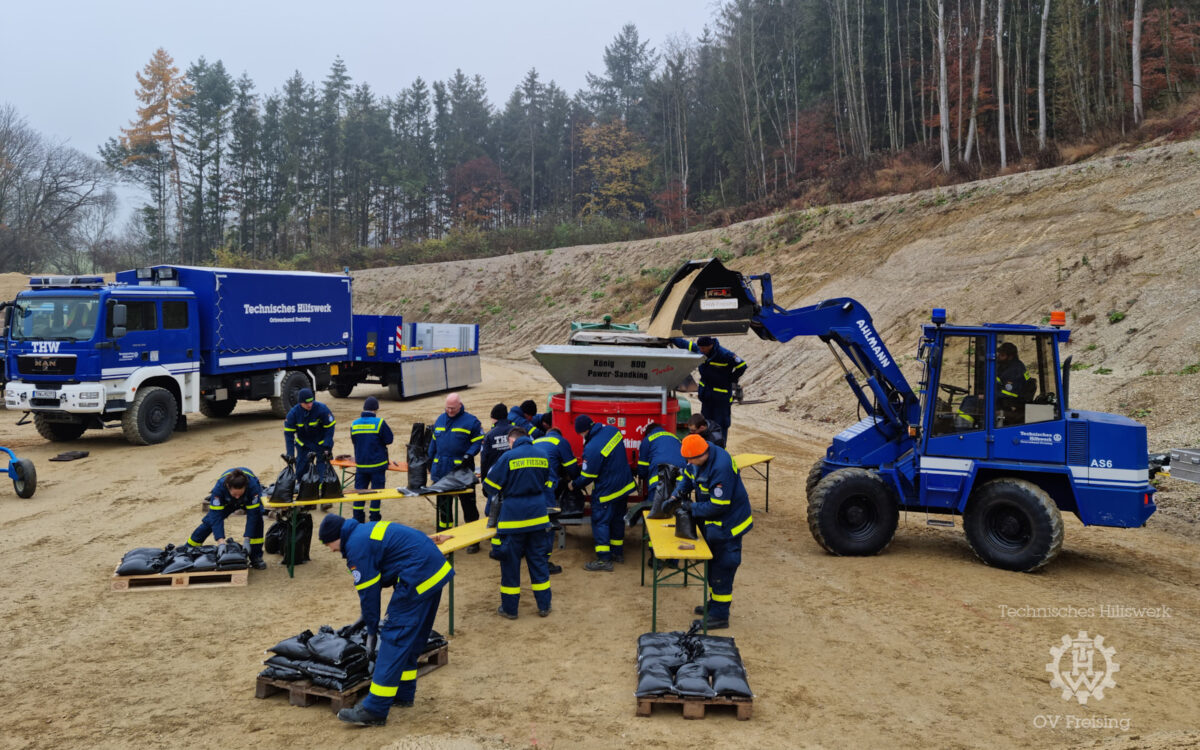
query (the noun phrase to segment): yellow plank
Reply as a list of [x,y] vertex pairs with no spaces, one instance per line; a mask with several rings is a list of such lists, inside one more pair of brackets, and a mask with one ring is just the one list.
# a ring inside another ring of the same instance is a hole
[[[650,511],[643,511],[643,519],[650,536],[651,543],[655,556],[660,559],[695,560],[712,560],[712,554],[704,539],[686,540],[675,536],[675,523],[674,518],[661,519],[652,519],[648,517]],[[694,545],[694,549],[681,549],[682,544]]]
[[487,527],[487,518],[482,518],[476,521],[454,527],[438,534],[451,538],[438,545],[438,549],[445,555],[490,539],[496,534],[496,529]]
[[344,498],[322,499],[289,503],[274,503],[263,499],[263,506],[272,509],[281,509],[328,504],[353,500],[354,502],[365,501],[437,497],[469,494],[473,492],[473,488],[439,493],[429,493],[417,495],[405,495],[398,489],[387,489],[355,493]]
[[771,462],[776,456],[763,454],[742,453],[732,457],[739,469],[747,468],[758,464]]

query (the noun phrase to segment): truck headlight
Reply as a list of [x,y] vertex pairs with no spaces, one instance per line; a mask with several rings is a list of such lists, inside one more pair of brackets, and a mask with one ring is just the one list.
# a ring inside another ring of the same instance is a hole
[[81,399],[99,399],[101,395],[99,392],[91,391],[93,392],[83,392],[79,393],[78,398]]

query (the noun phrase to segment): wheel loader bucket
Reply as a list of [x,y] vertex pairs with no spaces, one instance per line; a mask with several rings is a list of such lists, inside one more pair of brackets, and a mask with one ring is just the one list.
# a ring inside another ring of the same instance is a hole
[[655,305],[646,333],[658,337],[741,334],[748,330],[757,305],[740,272],[729,270],[718,259],[691,260],[679,268],[666,284]]

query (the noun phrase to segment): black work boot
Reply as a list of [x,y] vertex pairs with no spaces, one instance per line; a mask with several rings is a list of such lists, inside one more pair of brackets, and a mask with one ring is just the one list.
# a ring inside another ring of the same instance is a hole
[[613,564],[611,560],[596,559],[585,564],[584,569],[591,572],[602,571],[613,572]]
[[552,562],[548,564],[548,571],[550,575],[558,574],[563,572],[563,567]]
[[352,708],[345,708],[340,710],[337,715],[338,719],[344,722],[355,724],[361,726],[382,726],[386,724],[386,716],[379,716],[365,709],[361,703]]
[[250,560],[250,566],[257,570],[264,570],[267,568],[267,564],[260,558]]
[[[707,630],[727,629],[729,626],[729,621],[726,619],[718,620],[709,618],[707,622]],[[704,627],[703,621],[698,619],[693,621],[692,626],[697,628]]]

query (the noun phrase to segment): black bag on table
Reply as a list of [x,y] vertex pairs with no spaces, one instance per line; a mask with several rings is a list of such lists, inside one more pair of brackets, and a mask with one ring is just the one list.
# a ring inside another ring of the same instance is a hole
[[430,464],[430,458],[428,450],[431,433],[423,423],[414,423],[412,429],[409,443],[406,446],[406,454],[408,466],[408,488],[415,490],[421,488],[427,483]]
[[689,508],[682,505],[675,510],[675,537],[684,539],[693,540],[697,539],[697,533],[696,524]]
[[288,461],[284,469],[281,471],[272,487],[269,497],[269,501],[273,503],[291,503],[296,490],[296,474],[293,462]]
[[320,468],[321,476],[320,495],[321,499],[340,499],[344,497],[342,488],[342,484],[337,471],[328,461],[323,460],[319,460],[318,465]]
[[321,495],[322,473],[317,461],[309,461],[302,469],[299,480],[296,501],[300,502],[320,499]]

